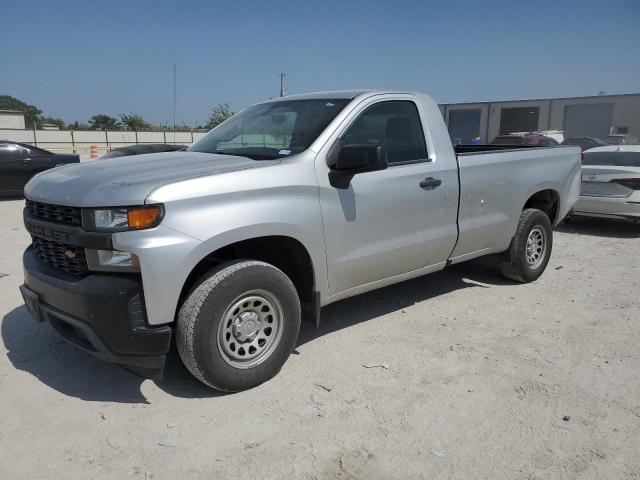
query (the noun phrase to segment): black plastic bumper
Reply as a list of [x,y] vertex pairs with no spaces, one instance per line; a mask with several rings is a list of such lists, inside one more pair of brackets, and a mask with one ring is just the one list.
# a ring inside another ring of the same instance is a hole
[[85,350],[106,361],[118,364],[144,377],[155,378],[161,376],[171,339],[171,328],[167,326],[151,327],[147,325],[141,278],[135,275],[92,274],[83,278],[69,278],[42,262],[30,246],[23,255],[25,283],[20,288],[28,311],[39,321],[46,321],[62,336]]

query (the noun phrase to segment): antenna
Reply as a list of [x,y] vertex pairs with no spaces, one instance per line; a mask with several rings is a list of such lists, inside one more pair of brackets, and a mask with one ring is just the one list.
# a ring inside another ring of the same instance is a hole
[[177,80],[176,69],[177,69],[176,64],[173,64],[173,142],[175,143],[176,121],[176,78]]
[[285,74],[286,73],[282,72],[280,74],[280,97],[284,97],[285,95]]

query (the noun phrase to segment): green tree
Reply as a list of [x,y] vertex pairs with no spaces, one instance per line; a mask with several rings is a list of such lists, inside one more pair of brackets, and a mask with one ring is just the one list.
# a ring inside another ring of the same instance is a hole
[[67,124],[66,129],[70,130],[79,131],[86,130],[90,130],[90,128],[88,124],[82,123],[75,121],[75,122]]
[[6,95],[2,95],[0,98],[0,110],[15,110],[23,112],[25,120],[25,124],[27,128],[33,128],[34,123],[39,124],[41,123],[41,117],[42,111],[33,105],[30,105],[14,97]]
[[127,129],[133,131],[137,131],[148,130],[152,125],[146,122],[142,116],[134,113],[130,113],[128,114],[120,114],[120,123]]
[[210,129],[214,128],[221,123],[235,114],[232,112],[228,103],[223,104],[219,104],[214,107],[209,117],[208,122],[205,126],[206,129]]
[[91,117],[89,121],[89,125],[92,129],[103,130],[115,130],[120,126],[117,119],[104,114],[98,114]]

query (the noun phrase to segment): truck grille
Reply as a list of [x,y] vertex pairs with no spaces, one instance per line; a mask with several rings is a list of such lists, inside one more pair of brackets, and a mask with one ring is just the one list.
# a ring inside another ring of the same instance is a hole
[[67,273],[78,276],[86,275],[88,271],[84,248],[68,245],[37,237],[33,237],[33,245],[36,253],[41,260],[50,265]]
[[42,203],[29,200],[26,201],[26,206],[29,212],[35,217],[51,221],[53,222],[79,226],[81,225],[81,208]]

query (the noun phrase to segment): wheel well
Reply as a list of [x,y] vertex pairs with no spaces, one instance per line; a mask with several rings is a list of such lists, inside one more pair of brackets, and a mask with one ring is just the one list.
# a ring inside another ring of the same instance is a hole
[[301,304],[310,304],[315,301],[314,292],[314,273],[312,261],[305,247],[296,239],[284,236],[266,236],[240,241],[221,248],[209,254],[196,265],[187,278],[182,289],[177,309],[179,309],[184,299],[196,282],[207,272],[219,264],[231,260],[246,259],[263,261],[280,269],[290,278],[298,293]]
[[529,208],[535,208],[544,212],[550,220],[552,224],[555,222],[559,206],[559,194],[555,190],[547,189],[538,192],[531,196],[526,202],[522,210]]

